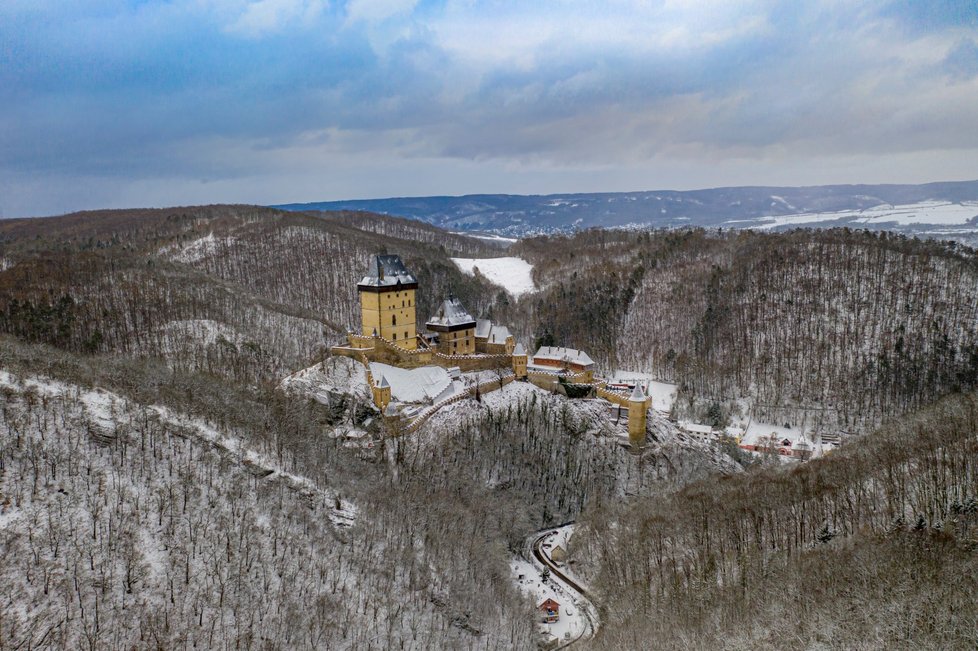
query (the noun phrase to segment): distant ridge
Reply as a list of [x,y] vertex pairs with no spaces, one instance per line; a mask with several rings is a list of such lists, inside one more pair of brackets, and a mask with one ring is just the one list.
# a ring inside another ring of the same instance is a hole
[[411,218],[457,231],[481,231],[515,236],[568,231],[592,227],[674,228],[687,226],[780,229],[799,226],[814,227],[839,226],[893,230],[916,234],[969,238],[978,233],[978,180],[910,185],[834,185],[803,187],[773,187],[751,186],[682,191],[665,190],[657,191],[531,195],[483,194],[456,196],[409,197],[284,204],[273,207],[293,211],[359,210]]

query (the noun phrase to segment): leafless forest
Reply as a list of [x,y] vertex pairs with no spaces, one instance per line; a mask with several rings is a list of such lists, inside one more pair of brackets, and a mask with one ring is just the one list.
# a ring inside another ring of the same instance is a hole
[[[533,262],[538,291],[516,300],[485,280],[460,273],[449,258],[500,256],[495,246],[418,223],[364,214],[300,214],[246,206],[214,206],[162,210],[110,211],[0,223],[0,649],[92,649],[483,649],[535,647],[533,606],[513,585],[507,565],[531,531],[577,518],[570,557],[594,591],[603,622],[593,648],[974,648],[978,641],[978,610],[974,606],[978,501],[978,254],[964,247],[853,231],[796,231],[787,234],[599,231],[521,241],[506,252]],[[392,438],[365,395],[343,394],[329,404],[278,388],[285,375],[316,365],[358,320],[355,287],[372,253],[399,253],[420,279],[419,318],[452,290],[473,313],[507,323],[528,347],[545,342],[584,348],[606,369],[650,370],[681,385],[677,411],[733,410],[750,398],[759,418],[823,418],[827,427],[863,433],[827,458],[798,466],[748,460],[734,448],[690,438],[664,417],[651,415],[645,452],[626,451],[604,404],[530,392],[509,402],[469,399],[438,413],[413,435]],[[379,441],[375,447],[348,446],[344,434],[355,428]]]

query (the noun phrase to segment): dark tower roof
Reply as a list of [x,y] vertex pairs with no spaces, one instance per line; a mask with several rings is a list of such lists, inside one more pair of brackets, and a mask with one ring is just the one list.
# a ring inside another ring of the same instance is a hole
[[468,312],[461,303],[457,297],[451,295],[445,299],[435,316],[431,317],[425,325],[430,329],[436,331],[452,331],[476,327],[476,321]]
[[418,284],[416,277],[407,269],[398,255],[376,255],[371,263],[367,274],[358,284],[358,289],[368,291],[387,291],[391,289],[416,289]]

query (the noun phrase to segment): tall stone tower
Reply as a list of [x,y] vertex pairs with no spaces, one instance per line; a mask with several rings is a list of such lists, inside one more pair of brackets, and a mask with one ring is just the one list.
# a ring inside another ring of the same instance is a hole
[[371,265],[367,275],[358,284],[362,318],[362,335],[368,337],[378,335],[405,349],[417,349],[416,316],[416,293],[418,285],[417,279],[406,268],[398,255],[377,255]]
[[633,449],[644,447],[646,438],[647,412],[652,400],[646,396],[640,384],[636,383],[634,390],[628,399],[628,423],[629,439]]

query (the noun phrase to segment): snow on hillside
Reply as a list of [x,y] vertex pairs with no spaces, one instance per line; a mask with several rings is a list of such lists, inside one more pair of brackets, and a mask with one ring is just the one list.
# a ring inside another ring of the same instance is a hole
[[491,282],[502,287],[515,297],[534,291],[535,287],[532,277],[532,265],[520,258],[514,257],[502,257],[481,259],[463,258],[450,258],[465,274],[474,275],[475,268]]
[[963,225],[978,216],[978,202],[968,201],[957,203],[942,201],[926,201],[918,203],[896,206],[885,204],[862,210],[849,210],[834,212],[802,213],[765,218],[761,220],[733,220],[729,224],[749,222],[753,228],[766,229],[840,220],[845,220],[861,224],[882,224],[893,223],[903,226],[916,224]]
[[168,256],[175,261],[183,263],[190,263],[197,262],[215,254],[223,247],[227,248],[235,242],[234,237],[218,238],[211,233],[185,245],[175,245],[163,248],[160,253]]

